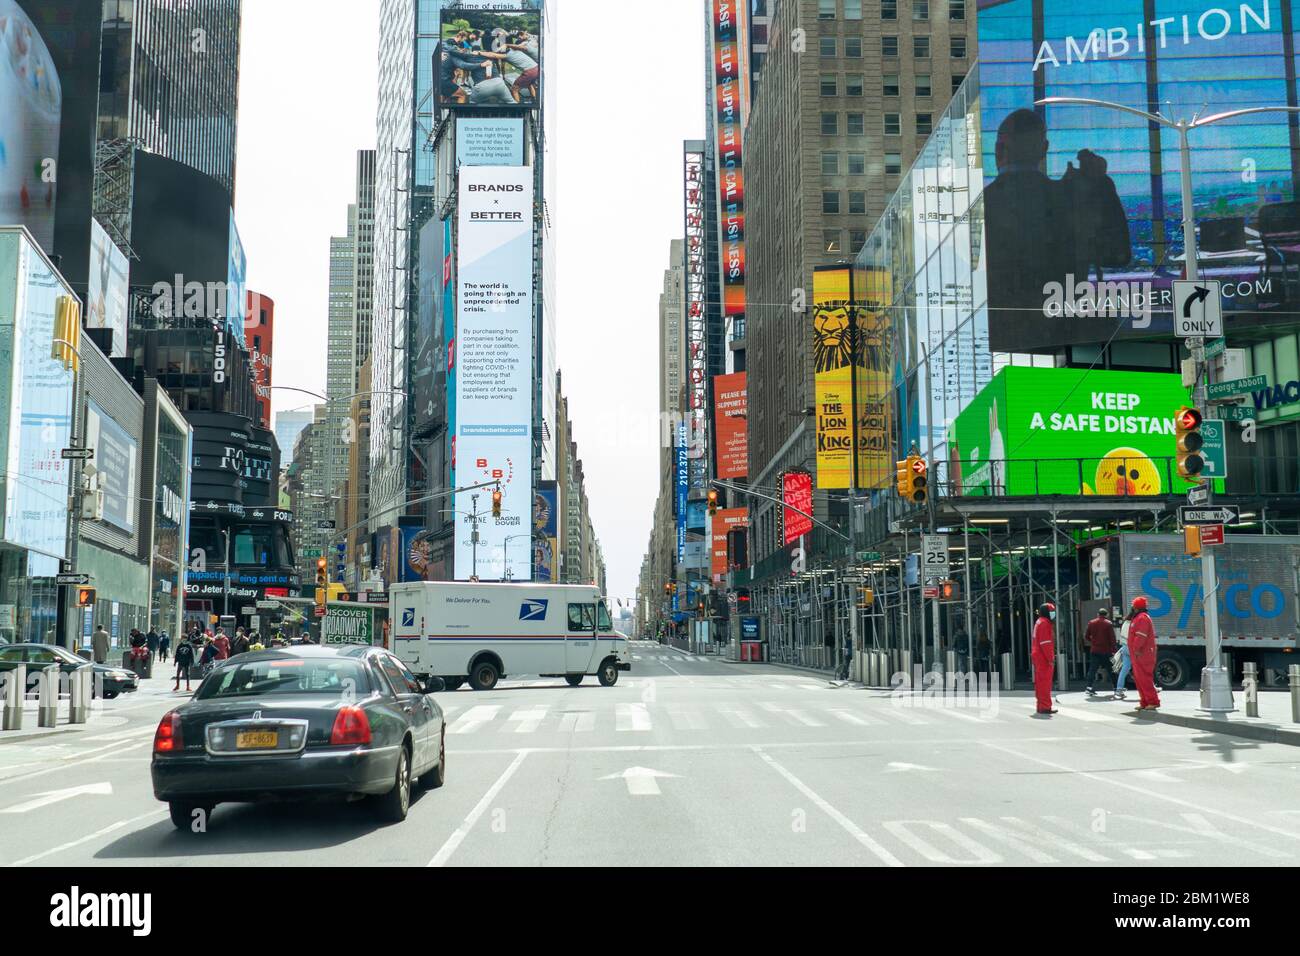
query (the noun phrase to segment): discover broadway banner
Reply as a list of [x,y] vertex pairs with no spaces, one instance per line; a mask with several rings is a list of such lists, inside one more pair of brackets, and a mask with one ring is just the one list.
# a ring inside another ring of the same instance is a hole
[[743,149],[743,129],[749,112],[748,89],[749,62],[748,53],[748,15],[745,0],[712,0],[712,35],[714,59],[713,85],[717,156],[719,244],[724,316],[743,319],[746,309],[745,286],[745,239]]
[[[532,167],[465,167],[459,171],[458,258],[459,309],[456,342],[456,440],[457,480],[462,486],[500,480],[503,497],[501,517],[491,516],[491,488],[455,495],[456,527],[455,578],[504,579],[508,536],[520,539],[508,553],[512,580],[532,580],[532,554],[529,545],[533,499],[532,478],[533,175]],[[468,515],[476,511],[481,515],[477,548],[473,542],[473,522]]]

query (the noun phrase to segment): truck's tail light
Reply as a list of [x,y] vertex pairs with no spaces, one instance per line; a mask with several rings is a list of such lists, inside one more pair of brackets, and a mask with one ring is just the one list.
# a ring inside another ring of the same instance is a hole
[[371,743],[371,730],[366,712],[358,706],[348,706],[339,709],[332,729],[330,741],[331,745],[362,745]]
[[183,741],[180,716],[178,710],[173,710],[162,717],[155,734],[153,750],[154,754],[175,753],[183,749]]

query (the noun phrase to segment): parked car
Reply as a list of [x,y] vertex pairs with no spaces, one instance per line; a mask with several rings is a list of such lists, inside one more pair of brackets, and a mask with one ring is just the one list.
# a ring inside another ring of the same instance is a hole
[[204,680],[190,701],[164,715],[156,731],[151,769],[155,798],[168,803],[174,826],[188,833],[199,809],[208,817],[218,803],[311,798],[369,798],[383,819],[398,823],[407,817],[413,781],[429,788],[441,787],[445,779],[445,724],[443,712],[431,694],[444,689],[438,677],[422,682],[399,660],[383,648],[364,646],[327,647],[305,645],[246,653],[221,663]]
[[[68,673],[91,662],[58,645],[27,643],[0,646],[0,671],[13,670],[18,664],[25,664],[27,668],[26,689],[29,694],[35,691],[39,680],[39,669],[57,663],[62,673]],[[112,699],[124,692],[135,692],[139,685],[139,677],[130,670],[106,664],[93,664],[94,673],[92,694],[98,695],[102,689],[104,699]]]

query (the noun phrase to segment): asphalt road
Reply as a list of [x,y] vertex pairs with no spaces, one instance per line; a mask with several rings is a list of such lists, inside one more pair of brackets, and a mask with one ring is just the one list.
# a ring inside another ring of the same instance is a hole
[[81,732],[0,744],[0,865],[200,865],[725,865],[998,866],[1297,865],[1300,851],[1300,749],[1144,722],[1123,716],[1129,705],[1065,694],[1057,717],[1032,718],[1033,698],[1023,693],[957,706],[828,683],[816,675],[772,666],[732,664],[655,645],[634,644],[633,670],[610,689],[591,679],[576,689],[556,680],[508,680],[491,693],[463,690],[438,696],[449,718],[447,786],[416,794],[409,818],[401,825],[380,825],[362,804],[222,805],[203,834],[178,834],[150,790],[149,751],[157,719],[183,697],[153,686],[111,703]]

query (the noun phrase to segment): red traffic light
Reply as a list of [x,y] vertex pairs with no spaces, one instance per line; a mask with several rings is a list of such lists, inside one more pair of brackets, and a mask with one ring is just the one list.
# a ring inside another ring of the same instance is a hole
[[1202,424],[1203,418],[1202,414],[1194,408],[1188,407],[1184,407],[1178,412],[1176,425],[1183,429],[1189,430],[1197,428]]
[[322,557],[317,560],[317,567],[320,571],[326,569],[327,565],[327,559]]

